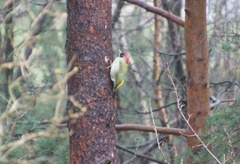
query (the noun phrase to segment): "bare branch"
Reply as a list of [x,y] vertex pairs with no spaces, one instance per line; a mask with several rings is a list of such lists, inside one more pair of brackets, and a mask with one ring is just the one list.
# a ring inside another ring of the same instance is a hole
[[117,148],[125,151],[126,152],[131,153],[129,154],[134,154],[135,156],[147,159],[147,160],[155,162],[160,164],[164,164],[164,162],[160,161],[157,160],[152,158],[145,155],[140,154],[126,148],[118,144],[116,144],[116,146]]
[[213,85],[223,85],[232,86],[233,85],[240,86],[240,84],[237,82],[227,81],[223,81],[221,82],[211,82],[208,84]]
[[231,139],[230,135],[227,130],[225,126],[224,129],[223,127],[224,131],[226,134],[228,141],[228,145],[230,149],[231,158],[231,162],[232,164],[236,164],[235,157],[236,159],[236,154],[234,152],[234,147],[232,142]]
[[152,109],[151,104],[150,102],[150,108],[152,121],[153,127],[155,133],[158,146],[158,148],[160,151],[160,152],[162,155],[165,163],[169,164],[169,163],[164,153],[163,152],[160,141],[159,141],[157,128],[155,122],[153,115],[153,113],[151,107]]
[[[184,52],[176,53],[172,53],[166,52],[156,51],[161,55],[173,56],[177,56],[186,55],[186,53]],[[210,47],[209,51],[209,55],[210,54],[212,50]]]
[[[170,106],[173,105],[177,104],[179,102],[175,101],[177,102],[173,102],[162,106],[158,108],[152,110],[152,112],[154,112],[158,111],[165,108]],[[143,112],[136,110],[135,111],[139,114],[150,114],[151,112]],[[181,103],[186,103],[186,100],[181,100]]]
[[150,12],[157,14],[165,18],[170,20],[183,27],[184,27],[184,21],[180,18],[173,14],[171,14],[171,13],[164,10],[150,5],[145,2],[138,0],[123,0],[129,3],[134,4],[143,8]]
[[[115,127],[117,131],[129,131],[131,130],[136,131],[151,132],[155,132],[153,127],[149,125],[132,124],[119,124],[121,125],[116,125]],[[156,125],[156,131],[159,133],[168,134],[177,135],[181,135],[185,133],[185,130],[178,128],[171,128],[157,127]]]
[[173,53],[161,52],[159,51],[157,52],[161,55],[174,56],[179,56],[187,54],[185,52],[177,53]]
[[32,0],[29,0],[29,2],[35,5],[44,6],[48,4],[49,2],[49,0],[47,0],[44,2],[36,2]]
[[18,147],[22,145],[28,141],[36,138],[41,136],[42,137],[55,137],[53,136],[65,137],[68,135],[64,134],[59,134],[55,133],[58,132],[53,130],[51,128],[50,131],[41,131],[34,133],[33,133],[22,135],[21,139],[14,141],[11,142],[5,145],[0,146],[0,151],[5,150],[11,148],[9,149],[13,150],[17,147]]
[[[217,163],[221,164],[221,163],[218,158],[214,155],[208,147],[208,145],[206,145],[197,133],[193,128],[189,122],[191,115],[190,115],[188,119],[187,119],[185,115],[183,114],[182,109],[184,105],[182,103],[181,105],[179,94],[178,96],[177,88],[174,82],[173,81],[172,77],[170,73],[169,67],[167,67],[166,70],[167,75],[173,87],[173,92],[178,103],[177,102],[178,109],[185,122],[186,122],[191,131],[192,131],[193,135],[191,137],[195,136],[200,142],[200,143],[207,151],[216,161]],[[188,137],[187,135],[186,137]]]

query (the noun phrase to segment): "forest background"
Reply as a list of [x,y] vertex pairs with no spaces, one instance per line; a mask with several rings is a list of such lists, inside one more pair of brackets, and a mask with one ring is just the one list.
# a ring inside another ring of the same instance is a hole
[[[67,14],[65,1],[44,1],[6,0],[0,2],[0,82],[0,163],[68,163],[70,157],[68,131],[66,124],[66,103],[68,98],[74,102],[73,98],[67,96],[67,79],[76,73],[76,69],[71,69],[67,66],[65,49],[66,37]],[[112,45],[115,58],[118,54],[118,51],[124,49],[131,55],[131,62],[128,74],[124,84],[115,95],[116,115],[116,124],[137,124],[182,129],[187,128],[187,121],[181,116],[187,114],[184,106],[180,112],[174,91],[176,90],[182,104],[186,105],[186,64],[184,38],[184,29],[171,21],[147,11],[141,7],[119,0],[112,0]],[[240,163],[240,142],[239,138],[240,128],[239,106],[240,100],[239,92],[240,78],[240,2],[236,0],[207,0],[207,28],[209,60],[210,114],[206,122],[212,127],[207,130],[207,134],[199,134],[200,138],[209,135],[206,145],[211,144],[211,154],[204,149],[195,155],[188,151],[185,136],[180,134],[172,135],[163,133],[156,136],[155,131],[141,129],[133,131],[129,130],[124,131],[119,128],[115,133],[117,153],[119,163],[160,163],[165,160],[174,163],[185,162],[190,154],[194,156],[194,160],[204,159],[208,164],[216,161],[213,156],[223,163]],[[184,19],[184,2],[180,0],[161,0],[159,7]],[[153,1],[143,1],[150,5],[154,5]]]

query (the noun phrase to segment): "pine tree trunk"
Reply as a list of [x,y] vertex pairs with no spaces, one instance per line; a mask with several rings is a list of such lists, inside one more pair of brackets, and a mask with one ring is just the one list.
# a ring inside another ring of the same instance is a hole
[[[99,163],[116,163],[115,144],[115,114],[113,101],[112,84],[109,73],[109,68],[107,68],[110,63],[105,61],[105,57],[112,58],[111,32],[112,28],[111,23],[111,8],[112,2],[106,0],[102,1],[96,0],[91,1],[79,0],[68,0],[67,3],[68,20],[67,25],[67,40],[66,44],[67,56],[67,62],[69,70],[78,68],[78,72],[68,79],[68,97],[67,106],[69,117],[68,127],[70,134],[70,164],[80,163],[84,164]],[[73,115],[78,113],[80,117],[74,118]]]
[[[198,134],[206,129],[205,120],[209,113],[209,88],[208,65],[208,47],[207,42],[206,19],[206,0],[197,1],[187,0],[185,7],[185,35],[186,57],[187,81],[187,107],[189,118],[189,122],[194,131]],[[201,145],[199,141],[196,137],[188,136],[187,141],[188,146],[194,153],[200,149]],[[191,135],[194,134],[189,127],[186,134]],[[192,158],[189,158],[189,163],[193,163]]]

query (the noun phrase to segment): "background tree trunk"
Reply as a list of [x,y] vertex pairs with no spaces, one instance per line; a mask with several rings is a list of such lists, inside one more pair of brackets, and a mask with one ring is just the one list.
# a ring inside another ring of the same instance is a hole
[[[68,15],[67,38],[66,46],[67,52],[67,58],[68,68],[78,68],[78,72],[68,80],[68,94],[69,98],[67,103],[67,107],[69,115],[69,121],[68,125],[70,134],[70,163],[116,163],[115,146],[115,114],[113,101],[112,84],[110,78],[108,67],[110,63],[105,61],[105,57],[112,58],[111,32],[112,28],[111,23],[111,8],[112,2],[107,0],[103,1],[93,0],[95,1],[73,0],[69,0],[67,5]],[[77,113],[79,114],[79,118],[73,118],[73,114]]]
[[[161,36],[160,29],[161,31],[161,20],[160,22],[161,17],[159,15],[155,14],[154,17],[154,28],[155,26],[154,33],[154,46],[153,69],[153,76],[154,88],[154,92],[156,99],[155,104],[156,102],[156,107],[159,108],[163,106],[164,104],[161,85],[160,86],[161,70],[161,56],[160,56],[158,51],[160,50]],[[169,152],[170,159],[171,163],[174,163],[175,149],[173,145],[173,136],[171,135],[170,134],[167,138],[167,145]],[[160,121],[163,127],[165,127],[170,128],[170,126],[168,118],[168,114],[165,109],[164,107],[163,109],[159,110],[158,114],[159,114]],[[159,0],[154,0],[154,6],[160,8],[161,6],[161,4]]]
[[[209,112],[209,88],[208,65],[208,47],[207,42],[206,19],[206,0],[198,1],[193,1],[187,0],[185,8],[185,36],[186,58],[187,80],[187,106],[189,118],[189,122],[192,127],[197,134],[205,129],[205,119]],[[196,137],[192,136],[187,137],[187,141],[188,147],[194,151],[199,150],[201,145]],[[194,134],[189,127],[186,134],[191,135]],[[192,163],[191,158],[188,163]]]

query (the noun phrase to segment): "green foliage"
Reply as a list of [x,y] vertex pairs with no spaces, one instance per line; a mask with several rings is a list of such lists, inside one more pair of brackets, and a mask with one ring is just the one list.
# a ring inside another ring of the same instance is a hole
[[18,147],[18,148],[13,150],[9,155],[8,157],[11,158],[15,158],[20,159],[28,154],[29,152],[26,146],[22,146]]
[[[208,117],[207,122],[210,130],[203,134],[200,134],[200,138],[202,138],[206,145],[208,145],[209,150],[223,163],[233,163],[234,160],[237,164],[240,160],[240,156],[238,155],[240,151],[240,139],[239,141],[240,131],[239,127],[240,123],[240,116],[239,118],[240,112],[239,108],[240,106],[240,98],[239,96],[234,105],[230,106],[221,107],[213,110],[211,115]],[[216,162],[209,152],[203,147],[201,149],[192,154],[189,150],[185,152],[184,161],[186,161],[190,155],[193,157],[194,162],[201,161],[204,163],[212,163]]]
[[212,149],[213,151],[220,160],[224,162],[231,163],[231,160],[235,160],[235,162],[240,161],[240,156],[238,155],[240,150],[240,139],[239,141],[240,131],[239,127],[240,123],[240,116],[239,118],[240,112],[239,108],[240,106],[240,97],[238,97],[235,103],[231,106],[227,106],[216,109],[213,113],[208,119],[208,123],[212,128],[211,136],[212,140]]
[[[65,138],[49,138],[39,137],[36,142],[34,148],[35,146],[35,149],[38,154],[38,156],[47,157],[53,157],[52,160],[55,163],[61,164],[65,164],[68,163],[69,153],[69,147],[68,143],[69,143],[67,139]],[[51,163],[50,161],[49,163]]]
[[[8,150],[9,152],[7,156],[9,159],[34,160],[38,161],[38,157],[41,163],[68,163],[69,153],[69,143],[67,135],[67,129],[62,130],[58,130],[58,133],[54,133],[51,137],[35,137],[31,140],[27,141],[23,144],[16,146],[13,150]],[[22,139],[25,135],[32,134],[38,134],[38,132],[43,131],[47,132],[56,129],[50,125],[41,123],[37,117],[33,115],[28,114],[16,120],[12,125],[11,123],[10,129],[6,130],[7,131],[6,136],[2,138],[4,142],[2,143],[7,145],[7,143],[16,142]],[[58,134],[62,134],[59,137]]]

